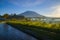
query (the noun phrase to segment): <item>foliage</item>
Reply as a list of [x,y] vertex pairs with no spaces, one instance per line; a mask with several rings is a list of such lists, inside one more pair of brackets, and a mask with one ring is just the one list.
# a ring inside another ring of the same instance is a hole
[[40,21],[32,21],[20,20],[16,20],[14,21],[9,21],[6,23],[20,30],[22,30],[22,31],[27,33],[35,37],[40,40],[41,38],[44,39],[45,38],[47,40],[47,39],[56,40],[60,40],[59,36],[60,38],[60,23],[48,23]]
[[6,18],[6,20],[9,16],[9,14],[7,13],[3,15],[3,18]]

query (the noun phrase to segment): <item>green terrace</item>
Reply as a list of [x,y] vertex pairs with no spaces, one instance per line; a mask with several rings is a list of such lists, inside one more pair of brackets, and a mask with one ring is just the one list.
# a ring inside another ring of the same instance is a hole
[[47,39],[52,40],[60,40],[60,23],[55,23],[57,24],[52,23],[48,23],[40,21],[25,21],[21,20],[23,21],[19,20],[20,21],[16,20],[14,21],[7,21],[6,23],[14,27],[14,28],[18,28],[17,29],[22,31],[30,35],[31,35],[39,40],[45,40],[43,39],[49,40]]

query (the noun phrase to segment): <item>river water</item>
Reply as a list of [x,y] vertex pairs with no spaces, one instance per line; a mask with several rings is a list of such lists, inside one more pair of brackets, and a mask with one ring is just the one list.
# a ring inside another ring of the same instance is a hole
[[23,32],[18,30],[14,28],[9,25],[3,23],[1,24],[0,25],[0,40],[37,40],[37,39],[25,33],[23,33]]

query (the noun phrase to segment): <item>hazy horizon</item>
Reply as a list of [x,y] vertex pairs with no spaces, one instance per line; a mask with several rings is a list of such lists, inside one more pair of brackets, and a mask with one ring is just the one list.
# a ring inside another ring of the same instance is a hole
[[60,17],[60,0],[0,0],[0,14],[3,15],[5,13],[14,14],[14,13],[18,14],[22,13],[26,11],[33,11],[39,13],[41,15],[47,16],[50,17]]

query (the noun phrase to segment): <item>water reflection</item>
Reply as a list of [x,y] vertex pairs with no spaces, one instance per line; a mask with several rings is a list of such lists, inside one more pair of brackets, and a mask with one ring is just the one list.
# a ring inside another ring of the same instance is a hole
[[6,24],[0,24],[0,40],[38,40],[33,37],[22,32]]

